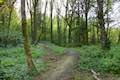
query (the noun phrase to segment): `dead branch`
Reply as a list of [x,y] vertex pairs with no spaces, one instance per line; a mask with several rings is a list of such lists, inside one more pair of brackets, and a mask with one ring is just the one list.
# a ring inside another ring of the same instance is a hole
[[95,80],[101,80],[98,76],[101,74],[97,73],[92,69],[91,70],[92,75],[93,73],[92,77],[93,76]]

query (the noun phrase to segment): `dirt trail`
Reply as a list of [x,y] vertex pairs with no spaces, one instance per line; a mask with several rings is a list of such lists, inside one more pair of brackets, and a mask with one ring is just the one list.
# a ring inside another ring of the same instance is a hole
[[65,55],[61,60],[57,62],[56,67],[54,69],[50,70],[41,76],[39,76],[35,79],[33,80],[70,80],[71,77],[73,73],[74,66],[77,61],[77,56],[78,58],[77,53],[77,52],[71,49],[67,49],[69,50],[66,50]]
[[[77,52],[73,49],[68,49],[64,51],[65,55],[59,56],[60,55],[55,55],[56,53],[54,55],[54,51],[52,51],[52,50],[49,46],[45,45],[43,45],[43,47],[47,54],[43,59],[43,60],[50,61],[50,64],[48,69],[46,69],[46,71],[41,74],[39,74],[32,79],[35,80],[95,80],[92,75],[94,75],[91,72],[87,71],[78,70],[75,68],[74,70],[74,66],[77,62],[78,58],[78,52]],[[109,75],[105,74],[107,75],[103,74],[105,75],[100,75],[100,78],[102,78],[102,80],[117,80],[118,78],[118,76],[113,75]]]

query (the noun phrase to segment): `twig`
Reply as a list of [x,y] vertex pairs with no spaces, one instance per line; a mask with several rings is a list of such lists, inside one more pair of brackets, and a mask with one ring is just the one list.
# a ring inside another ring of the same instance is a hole
[[97,77],[101,74],[95,72],[92,68],[91,71],[93,74],[94,79],[97,80],[101,80],[101,79]]

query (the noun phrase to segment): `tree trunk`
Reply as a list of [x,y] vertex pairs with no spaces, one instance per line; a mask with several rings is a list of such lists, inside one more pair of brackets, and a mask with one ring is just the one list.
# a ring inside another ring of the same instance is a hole
[[[67,42],[67,35],[66,37],[67,33],[67,24],[64,20],[64,27],[63,38],[64,42],[63,40],[64,44],[65,46]],[[65,20],[66,20],[67,20],[68,8],[68,0],[66,1],[65,14]]]
[[21,0],[21,13],[22,21],[21,19],[22,26],[22,30],[24,41],[24,47],[26,60],[28,67],[29,73],[32,74],[33,74],[33,72],[37,71],[33,62],[31,53],[29,39],[28,30],[26,18],[25,7],[25,0]]
[[85,42],[83,43],[88,44],[88,14],[90,7],[90,0],[85,0]]
[[46,40],[46,28],[47,30],[46,26],[47,28],[46,21],[46,14],[47,6],[48,2],[46,1],[44,14],[44,21],[43,25],[44,25],[43,31],[44,37],[43,35],[43,40]]
[[50,25],[51,29],[51,34],[50,32],[51,36],[50,34],[51,38],[51,42],[53,42],[53,19],[52,21],[53,15],[53,0],[51,0],[50,5],[50,21],[51,21]]
[[85,20],[86,18],[85,25],[85,44],[88,44],[88,12],[86,12],[85,15]]
[[37,8],[38,0],[35,0],[34,4],[33,5],[34,9],[33,18],[33,31],[32,40],[33,44],[36,44],[37,40],[37,33],[38,29],[36,23],[37,25],[37,20],[36,22],[37,18],[36,20],[37,13],[36,15],[37,11]]
[[95,29],[94,22],[91,24],[93,25],[92,28],[91,32],[92,30],[91,34],[92,32],[91,38],[91,42],[92,44],[96,44],[96,40]]
[[59,13],[58,11],[57,20],[57,24],[58,28],[57,26],[58,39],[58,45],[61,45],[61,37],[62,39],[61,34],[61,27],[60,22],[61,22],[59,17]]
[[71,25],[69,25],[68,36],[68,43],[71,43]]
[[109,40],[107,36],[107,31],[106,33],[105,26],[104,17],[103,8],[104,0],[97,0],[98,10],[98,20],[101,34],[101,47],[103,50],[111,48],[110,47],[110,45]]

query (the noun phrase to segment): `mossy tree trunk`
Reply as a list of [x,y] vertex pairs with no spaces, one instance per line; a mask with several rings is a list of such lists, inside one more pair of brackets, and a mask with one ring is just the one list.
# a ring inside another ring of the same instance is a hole
[[28,30],[26,18],[25,5],[25,0],[21,0],[21,20],[22,26],[22,30],[24,41],[24,47],[26,60],[28,67],[28,71],[29,69],[30,74],[33,74],[34,71],[36,71],[35,65],[34,64],[32,58],[30,47],[29,39]]
[[32,43],[35,44],[37,43],[38,36],[37,32],[38,32],[37,19],[37,11],[38,1],[40,0],[34,0],[33,5],[34,12],[33,13],[33,29],[32,27],[33,31],[32,34],[33,32],[32,37]]

